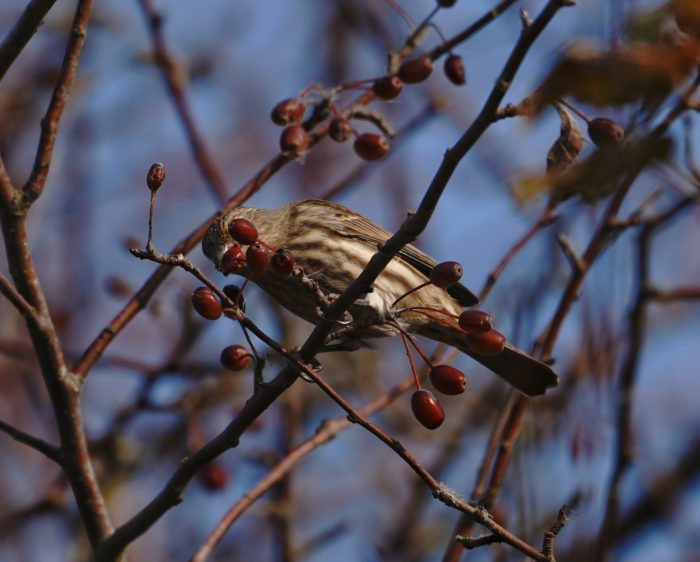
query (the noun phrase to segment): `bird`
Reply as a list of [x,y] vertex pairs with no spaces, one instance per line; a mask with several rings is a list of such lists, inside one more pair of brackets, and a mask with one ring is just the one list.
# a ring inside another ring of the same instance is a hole
[[[211,224],[202,240],[202,252],[222,271],[226,254],[232,252],[241,255],[246,246],[263,243],[263,251],[290,252],[294,259],[296,274],[280,273],[273,266],[253,273],[243,260],[234,271],[256,284],[287,310],[312,324],[318,324],[323,318],[323,297],[331,300],[339,295],[358,277],[380,245],[393,235],[365,217],[340,204],[325,200],[307,199],[293,202],[276,209],[237,207],[221,213]],[[471,348],[464,333],[452,323],[438,320],[457,317],[464,309],[478,304],[478,298],[462,284],[456,283],[445,289],[427,283],[437,261],[412,245],[406,245],[389,263],[366,293],[348,308],[349,316],[328,338],[337,342],[327,348],[353,350],[369,345],[375,339],[405,334],[422,336],[454,347],[473,358],[527,396],[541,395],[558,384],[558,376],[551,367],[506,342],[501,353],[484,356]],[[255,236],[240,241],[231,232],[232,225],[241,223],[241,219],[253,224]]]

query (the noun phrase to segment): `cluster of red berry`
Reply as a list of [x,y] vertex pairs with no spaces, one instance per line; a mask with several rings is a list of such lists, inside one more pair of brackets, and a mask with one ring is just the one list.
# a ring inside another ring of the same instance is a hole
[[[488,356],[501,354],[505,346],[505,337],[499,332],[493,329],[493,319],[488,313],[478,310],[465,310],[459,316],[443,310],[420,307],[409,307],[400,312],[408,311],[422,313],[434,320],[464,334],[471,349],[478,354]],[[446,395],[457,395],[465,391],[467,383],[465,373],[449,365],[433,365],[413,339],[404,334],[404,342],[410,342],[430,369],[428,377],[434,388],[439,392]],[[431,391],[421,387],[420,381],[411,361],[411,366],[417,390],[412,395],[411,404],[413,413],[417,420],[428,429],[435,429],[441,425],[445,418],[445,413],[438,399]],[[396,304],[409,294],[427,285],[433,285],[442,289],[447,289],[458,283],[464,270],[458,262],[447,261],[436,265],[432,270],[428,281],[412,289],[397,299]]]
[[[308,106],[316,103],[304,101],[305,94],[316,86],[308,88],[296,98],[290,98],[280,101],[271,111],[271,118],[274,123],[284,128],[279,139],[281,151],[289,158],[300,158],[307,152],[310,141],[308,133],[302,123]],[[428,55],[423,55],[403,62],[396,72],[379,78],[341,85],[333,91],[338,92],[371,83],[371,89],[375,97],[382,100],[392,100],[399,96],[405,84],[417,84],[427,79],[433,71],[433,59]],[[329,105],[331,116],[328,126],[328,134],[335,142],[346,142],[354,137],[353,149],[360,158],[370,161],[380,159],[389,152],[389,143],[385,135],[367,132],[359,133],[353,128],[350,117],[337,109],[331,101]],[[451,52],[445,60],[443,69],[446,76],[454,85],[462,85],[466,83],[466,73],[461,57]],[[457,1],[437,0],[438,5],[443,8],[452,7]]]
[[285,276],[292,275],[295,269],[295,259],[291,252],[285,249],[275,250],[263,241],[259,239],[257,229],[253,223],[243,218],[235,218],[229,225],[229,232],[232,238],[242,245],[247,245],[248,249],[244,252],[240,246],[232,246],[223,256],[221,262],[221,269],[224,275],[240,272],[245,266],[251,275],[259,275],[265,272],[270,267],[279,274]]
[[[275,250],[258,238],[258,233],[254,224],[245,219],[238,218],[231,221],[229,231],[233,239],[244,245],[249,245],[245,253],[240,246],[233,246],[223,255],[221,267],[223,274],[238,272],[245,267],[251,275],[259,275],[271,268],[281,276],[291,276],[295,271],[295,259],[290,251],[283,249]],[[215,320],[221,317],[223,310],[222,302],[209,287],[198,287],[192,294],[192,306],[204,319]],[[221,351],[220,362],[225,368],[232,371],[241,371],[250,364],[252,356],[243,346],[235,344],[226,347]],[[226,296],[244,311],[242,289],[234,285],[227,285],[222,289]]]

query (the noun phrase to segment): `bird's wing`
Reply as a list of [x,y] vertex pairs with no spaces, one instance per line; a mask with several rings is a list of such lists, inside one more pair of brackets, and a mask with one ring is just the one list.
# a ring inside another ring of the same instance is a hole
[[[392,234],[361,215],[333,203],[323,202],[344,212],[345,220],[338,221],[337,233],[342,236],[361,241],[376,249],[378,242],[384,242],[390,238]],[[403,247],[397,257],[409,264],[428,278],[433,267],[437,264],[435,260],[414,246],[409,244]],[[469,289],[458,283],[447,289],[448,293],[464,307],[472,306],[478,303],[478,299]]]

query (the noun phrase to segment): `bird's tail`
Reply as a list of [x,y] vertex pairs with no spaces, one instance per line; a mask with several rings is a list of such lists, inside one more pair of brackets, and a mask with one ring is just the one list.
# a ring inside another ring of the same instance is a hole
[[443,326],[436,326],[432,324],[419,332],[420,334],[452,346],[470,356],[496,374],[522,393],[528,396],[535,396],[544,394],[548,388],[555,386],[560,382],[558,376],[550,366],[532,357],[507,343],[501,353],[489,356],[478,354],[471,349],[464,334],[456,330]]

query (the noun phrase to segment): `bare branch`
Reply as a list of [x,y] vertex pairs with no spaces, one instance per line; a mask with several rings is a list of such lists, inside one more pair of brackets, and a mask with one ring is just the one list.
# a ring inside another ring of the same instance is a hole
[[554,540],[564,527],[567,521],[567,513],[568,509],[566,505],[560,508],[557,516],[557,520],[545,534],[543,541],[543,547],[542,551],[549,561],[554,562]]
[[33,168],[29,178],[22,190],[23,201],[22,206],[27,209],[40,195],[43,190],[49,170],[60,121],[72,89],[77,69],[78,61],[85,41],[92,5],[92,0],[80,0],[71,27],[70,35],[63,60],[61,70],[48,107],[42,121],[40,138]]
[[5,422],[0,419],[0,431],[4,432],[15,440],[34,449],[59,465],[63,465],[63,460],[60,449],[39,438],[33,436],[24,432]]
[[0,45],[0,82],[8,70],[31,38],[42,24],[44,18],[56,1],[57,0],[31,0],[25,8],[22,14]]
[[10,281],[4,275],[0,274],[0,293],[2,293],[28,321],[33,321],[36,317],[36,312],[32,306],[18,293]]

